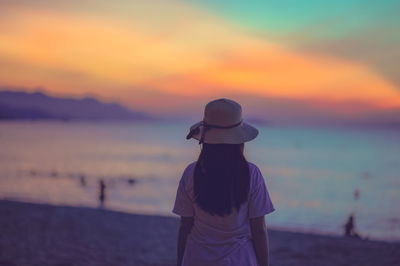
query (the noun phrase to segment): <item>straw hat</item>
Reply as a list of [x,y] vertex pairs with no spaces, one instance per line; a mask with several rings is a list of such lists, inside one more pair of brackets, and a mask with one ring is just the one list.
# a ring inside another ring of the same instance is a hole
[[203,120],[191,126],[190,131],[186,138],[187,139],[193,138],[199,140],[199,144],[203,143],[214,144],[238,144],[250,141],[258,135],[258,130],[252,126],[242,121],[242,108],[236,101],[223,98],[209,102],[205,107]]

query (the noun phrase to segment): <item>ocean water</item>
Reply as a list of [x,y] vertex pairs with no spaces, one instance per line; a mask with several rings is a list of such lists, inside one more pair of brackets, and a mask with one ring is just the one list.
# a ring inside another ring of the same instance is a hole
[[[193,140],[185,140],[189,123],[115,123],[59,122],[50,121],[46,122],[0,122],[0,199],[6,199],[64,205],[98,207],[99,180],[103,179],[107,183],[105,208],[137,213],[170,215],[179,179],[186,165],[196,160],[201,147]],[[375,239],[400,240],[400,131],[377,129],[351,129],[276,127],[259,127],[260,134],[257,139],[246,144],[245,151],[247,159],[258,165],[264,176],[276,211],[267,216],[267,224],[272,227],[290,230],[342,235],[345,221],[350,213],[354,213],[357,229],[362,235]],[[359,190],[359,198],[354,197],[354,190]]]

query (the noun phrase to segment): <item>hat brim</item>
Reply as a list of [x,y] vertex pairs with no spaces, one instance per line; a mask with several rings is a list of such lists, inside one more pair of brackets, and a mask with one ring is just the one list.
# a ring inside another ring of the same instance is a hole
[[[203,142],[210,144],[239,144],[250,141],[257,137],[259,132],[256,128],[244,122],[236,127],[227,129],[213,128],[208,128],[204,136]],[[192,138],[199,140],[204,129],[204,126],[201,125],[201,121],[191,126],[191,130],[199,126],[199,131],[197,134],[193,134]]]

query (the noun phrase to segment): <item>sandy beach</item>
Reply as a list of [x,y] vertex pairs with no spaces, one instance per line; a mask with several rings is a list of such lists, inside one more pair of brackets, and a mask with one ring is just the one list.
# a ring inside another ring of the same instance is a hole
[[[169,217],[139,215],[105,210],[80,207],[55,206],[40,204],[24,203],[4,200],[0,202],[0,266],[45,265],[69,266],[76,265],[88,266],[115,265],[175,265],[176,242],[178,219]],[[280,231],[269,229],[271,265],[275,266],[286,265],[350,265],[400,265],[400,243],[392,243],[373,241],[368,241],[338,237]]]

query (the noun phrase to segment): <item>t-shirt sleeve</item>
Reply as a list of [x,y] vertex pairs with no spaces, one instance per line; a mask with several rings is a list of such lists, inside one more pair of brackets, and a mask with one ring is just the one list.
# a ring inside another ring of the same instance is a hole
[[257,166],[253,173],[255,176],[253,177],[255,181],[253,191],[251,191],[249,198],[249,218],[253,218],[263,216],[270,213],[274,211],[275,209],[269,195],[264,179],[259,169],[258,170]]
[[172,211],[174,213],[181,216],[185,216],[189,217],[194,216],[194,212],[193,203],[189,196],[187,190],[186,192],[185,179],[188,171],[186,169],[179,183],[177,191],[176,196],[174,207]]

